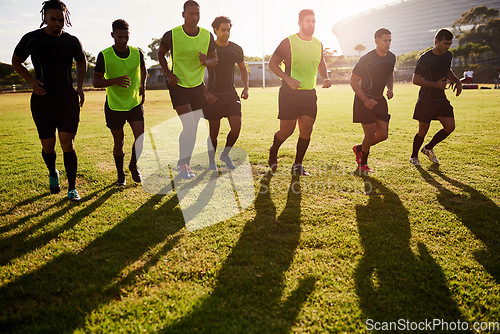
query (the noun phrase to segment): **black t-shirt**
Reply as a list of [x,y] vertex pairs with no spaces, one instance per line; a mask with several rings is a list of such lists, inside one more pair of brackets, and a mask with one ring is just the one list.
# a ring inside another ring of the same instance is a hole
[[[105,73],[105,61],[102,52],[99,52],[98,57],[97,55],[96,65],[94,69],[95,72]],[[115,53],[119,58],[123,58],[123,59],[127,58],[130,54],[130,50],[127,46],[127,51],[125,52],[118,52],[113,45],[113,49]],[[140,59],[140,63],[141,67],[144,66],[144,56],[141,50],[139,48]]]
[[[161,46],[168,51],[172,51],[173,45],[172,30],[168,30],[163,36],[161,40]],[[212,33],[210,33],[210,41],[209,43],[208,52],[211,52],[215,50],[215,46],[216,44]],[[184,31],[188,36],[194,37],[198,35],[199,33],[199,28],[198,26],[198,31],[194,34],[188,34],[188,33]]]
[[243,49],[238,45],[230,41],[227,46],[223,47],[216,44],[215,48],[217,49],[218,63],[216,67],[208,67],[208,88],[211,93],[224,93],[235,92],[234,81],[234,76],[235,64],[240,63],[244,61]]
[[361,88],[366,95],[373,98],[382,97],[388,80],[393,71],[396,60],[396,56],[392,52],[388,52],[385,57],[380,57],[376,52],[376,50],[372,50],[360,58],[353,69],[352,73],[360,77],[361,79]]
[[[452,54],[449,50],[443,55],[436,55],[430,49],[419,57],[414,73],[422,76],[426,80],[434,82],[447,77],[451,66]],[[419,93],[419,99],[446,99],[446,95],[444,90],[428,87],[421,87]]]
[[44,84],[43,87],[48,93],[70,87],[72,87],[72,79],[71,72],[73,61],[81,61],[85,59],[81,44],[77,38],[65,32],[58,36],[52,36],[45,33],[43,28],[25,34],[14,50],[14,54],[24,61],[31,55],[31,61],[35,69],[36,78]]

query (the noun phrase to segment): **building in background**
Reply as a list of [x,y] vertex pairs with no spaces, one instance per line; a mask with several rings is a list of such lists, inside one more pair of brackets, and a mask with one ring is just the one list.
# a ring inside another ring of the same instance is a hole
[[334,25],[332,30],[339,42],[342,54],[346,56],[354,56],[359,54],[353,48],[359,43],[366,47],[365,53],[375,48],[374,39],[374,32],[380,28],[388,28],[392,33],[391,51],[397,55],[403,54],[417,50],[423,50],[433,45],[434,35],[440,28],[451,28],[454,22],[461,17],[463,12],[468,12],[471,8],[484,5],[490,8],[500,9],[500,0],[401,0],[360,13],[343,20]]

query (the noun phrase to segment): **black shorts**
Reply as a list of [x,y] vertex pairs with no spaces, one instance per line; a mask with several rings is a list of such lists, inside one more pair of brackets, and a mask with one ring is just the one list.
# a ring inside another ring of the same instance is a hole
[[209,105],[208,110],[205,114],[205,118],[209,120],[219,120],[224,117],[237,116],[242,117],[241,108],[241,102],[239,97],[236,92],[232,92],[225,94],[214,94],[218,100],[213,104]]
[[126,122],[144,121],[144,112],[143,105],[141,104],[135,107],[128,111],[115,111],[110,109],[107,100],[104,107],[105,113],[106,125],[109,129],[114,130],[122,129]]
[[56,131],[71,133],[76,135],[78,127],[80,111],[79,96],[77,92],[72,88],[68,88],[63,91],[52,93],[48,93],[45,95],[38,95],[32,93],[30,101],[32,116],[37,128],[40,139],[48,139],[56,136]]
[[413,118],[424,123],[429,123],[433,120],[437,120],[439,116],[440,117],[449,117],[454,118],[453,108],[450,103],[448,99],[432,100],[419,99],[416,104],[415,107]]
[[372,109],[368,109],[358,95],[355,95],[353,106],[353,123],[372,124],[376,122],[376,120],[380,120],[385,122],[389,122],[391,116],[388,112],[388,106],[385,97],[373,98],[377,103]]
[[308,116],[316,120],[317,112],[317,97],[315,89],[309,90],[292,90],[287,84],[283,84],[279,91],[279,110],[278,119],[287,120],[294,120],[301,116]]
[[190,105],[192,111],[202,109],[204,113],[208,110],[208,103],[206,100],[204,93],[204,85],[202,84],[192,88],[188,88],[182,87],[178,85],[172,86],[168,86],[171,99],[174,109],[180,106],[186,105]]

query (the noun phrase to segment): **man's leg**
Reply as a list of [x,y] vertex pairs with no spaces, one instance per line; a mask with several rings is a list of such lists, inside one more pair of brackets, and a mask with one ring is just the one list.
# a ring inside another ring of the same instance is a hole
[[241,116],[229,116],[228,119],[230,127],[230,131],[227,136],[226,141],[225,148],[221,154],[220,159],[225,162],[228,168],[232,169],[236,168],[229,156],[229,152],[234,145],[238,138],[241,128]]
[[375,136],[374,138],[371,146],[373,146],[383,141],[387,140],[388,136],[388,133],[389,123],[385,121],[377,119],[376,122],[376,129]]
[[286,120],[280,119],[280,129],[276,132],[274,136],[273,143],[270,149],[268,163],[274,173],[277,167],[277,157],[278,151],[283,142],[291,135],[292,135],[295,129],[297,121],[296,119],[292,120]]
[[49,171],[49,186],[51,194],[56,194],[60,192],[59,177],[59,173],[56,168],[56,153],[55,149],[56,141],[56,137],[45,139],[41,139],[42,149],[42,156],[47,167]]
[[68,197],[72,200],[79,200],[80,198],[76,190],[77,159],[77,156],[75,151],[74,142],[75,134],[67,132],[59,132],[59,138],[61,146],[63,151],[64,157],[64,163],[67,175],[68,181]]
[[113,151],[113,155],[117,172],[117,185],[121,186],[126,184],[123,166],[124,156],[125,154],[123,150],[124,140],[124,133],[123,128],[119,129],[111,129],[111,134],[112,132],[114,142]]
[[413,142],[413,148],[410,160],[411,163],[418,166],[420,165],[420,162],[418,158],[418,154],[430,126],[430,123],[426,123],[421,121],[419,121],[419,128],[417,133],[414,137]]
[[131,173],[133,180],[140,183],[142,181],[141,176],[137,168],[137,162],[142,152],[143,147],[144,133],[144,121],[131,121],[129,123],[131,127],[134,137],[134,143],[132,147],[132,151],[131,158],[129,165],[129,169]]
[[218,120],[209,120],[209,137],[207,141],[207,145],[209,161],[209,167],[212,171],[217,169],[215,161],[215,155],[217,147],[217,140],[220,128],[220,119],[216,119]]
[[362,124],[362,126],[364,133],[364,137],[363,141],[361,145],[361,159],[360,166],[364,166],[367,165],[367,161],[370,150],[370,148],[372,145],[376,136],[376,131],[377,127],[375,122],[370,124]]
[[440,142],[444,140],[447,136],[453,132],[455,128],[455,122],[454,118],[450,117],[438,117],[438,119],[441,123],[443,127],[442,129],[435,134],[430,142],[426,145],[425,146],[426,149],[432,150],[436,144],[437,145]]
[[309,145],[310,139],[312,133],[315,120],[314,118],[307,116],[299,116],[298,120],[299,132],[299,138],[297,144],[296,153],[295,164],[302,164],[303,159]]

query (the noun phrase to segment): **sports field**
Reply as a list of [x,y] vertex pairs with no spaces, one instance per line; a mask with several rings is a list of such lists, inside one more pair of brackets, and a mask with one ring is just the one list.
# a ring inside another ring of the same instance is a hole
[[[304,165],[313,176],[292,179],[290,169],[294,158],[297,133],[281,146],[278,172],[271,176],[266,165],[268,150],[277,127],[277,88],[251,88],[249,100],[243,102],[243,128],[236,146],[248,153],[256,197],[250,206],[236,215],[212,226],[189,232],[176,193],[151,194],[127,177],[128,186],[116,189],[111,134],[105,126],[103,108],[105,91],[87,92],[76,142],[79,166],[76,186],[83,198],[78,204],[66,201],[67,186],[61,148],[57,148],[63,190],[57,195],[49,195],[47,172],[40,153],[41,149],[29,108],[29,94],[0,94],[0,331],[19,333],[154,333],[357,333],[398,323],[398,329],[414,329],[426,321],[441,328],[471,329],[476,321],[487,332],[500,332],[500,294],[500,138],[500,90],[468,90],[457,98],[447,93],[455,109],[456,131],[434,149],[441,163],[438,168],[421,155],[422,167],[417,168],[408,162],[417,122],[411,119],[419,87],[409,84],[396,84],[389,106],[391,117],[389,139],[372,148],[369,163],[376,173],[369,177],[357,175],[352,146],[362,140],[361,126],[351,122],[353,93],[347,84],[318,90],[318,117]],[[147,91],[145,110],[146,128],[151,129],[175,117],[167,91]],[[222,147],[229,127],[225,121],[218,143]],[[128,127],[124,145],[130,148],[132,135]],[[433,123],[426,142],[440,127]],[[202,166],[195,167],[197,174],[206,176]],[[229,172],[222,165],[222,176]]]

